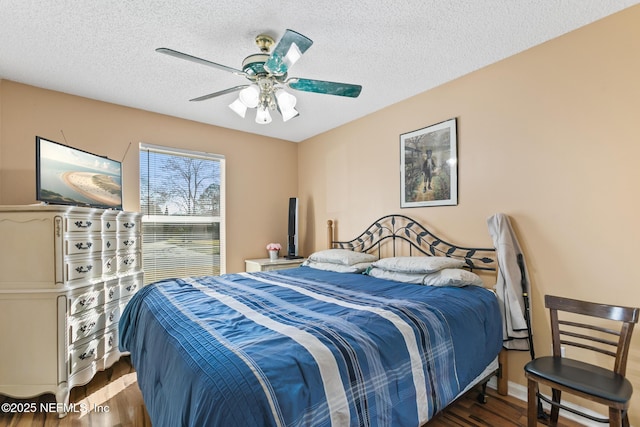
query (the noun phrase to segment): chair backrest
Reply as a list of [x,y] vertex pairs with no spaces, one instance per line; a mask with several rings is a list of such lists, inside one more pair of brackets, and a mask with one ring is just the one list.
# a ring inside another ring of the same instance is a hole
[[[624,376],[626,371],[627,359],[633,329],[639,318],[640,308],[623,307],[583,301],[548,295],[545,295],[545,305],[550,311],[554,356],[561,356],[561,346],[573,346],[601,353],[615,358],[614,371],[619,374]],[[595,324],[598,318],[615,321],[619,329],[605,327]],[[558,312],[566,312],[582,315],[579,322],[572,317],[571,321],[560,319]]]

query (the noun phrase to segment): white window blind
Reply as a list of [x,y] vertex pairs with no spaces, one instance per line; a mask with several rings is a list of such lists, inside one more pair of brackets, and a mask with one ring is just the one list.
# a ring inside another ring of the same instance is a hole
[[208,275],[218,275],[224,273],[224,156],[157,146],[140,143],[140,204],[143,215],[143,263],[145,284],[168,278]]

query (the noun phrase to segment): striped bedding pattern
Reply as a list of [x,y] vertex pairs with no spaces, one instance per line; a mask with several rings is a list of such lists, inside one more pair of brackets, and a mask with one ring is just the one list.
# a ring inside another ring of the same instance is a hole
[[420,426],[443,408],[495,358],[501,347],[501,322],[497,301],[492,293],[479,287],[441,288],[397,283],[358,274],[337,273],[301,267],[295,269],[168,280],[149,285],[136,294],[126,308],[120,321],[120,346],[122,351],[129,351],[153,426]]

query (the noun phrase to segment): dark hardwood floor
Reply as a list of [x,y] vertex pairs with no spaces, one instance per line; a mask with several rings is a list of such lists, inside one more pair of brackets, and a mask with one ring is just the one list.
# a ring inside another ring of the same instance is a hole
[[[37,398],[21,400],[0,396],[0,404],[9,403],[15,409],[29,407],[44,408],[45,411],[28,412],[22,411],[10,413],[0,410],[0,426],[15,427],[67,426],[80,427],[88,426],[95,427],[150,427],[151,423],[146,410],[137,384],[135,372],[131,366],[128,357],[124,357],[111,368],[97,374],[91,382],[84,386],[75,387],[71,393],[70,401],[76,404],[77,411],[69,414],[60,420],[55,412],[49,412],[45,410],[56,406],[53,395],[45,395]],[[493,389],[488,389],[488,400],[486,404],[482,404],[477,401],[478,390],[472,390],[428,423],[425,427],[467,427],[472,426],[495,427],[513,427],[526,425],[526,406],[524,402],[512,397],[498,395]],[[560,427],[578,427],[578,423],[561,420]]]

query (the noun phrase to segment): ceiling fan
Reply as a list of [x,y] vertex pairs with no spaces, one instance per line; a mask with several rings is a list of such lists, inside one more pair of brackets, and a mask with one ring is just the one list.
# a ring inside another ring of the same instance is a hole
[[295,108],[296,102],[295,96],[286,91],[285,88],[301,91],[357,98],[363,86],[358,85],[293,77],[288,77],[289,68],[312,46],[312,40],[297,32],[288,29],[270,54],[271,48],[274,44],[274,38],[263,34],[257,36],[255,40],[261,52],[247,56],[242,63],[242,69],[236,69],[167,48],[157,48],[157,52],[209,66],[247,78],[250,83],[233,87],[192,99],[189,101],[202,101],[239,91],[238,98],[228,106],[244,119],[248,108],[257,108],[255,121],[260,124],[266,124],[272,121],[270,111],[278,110],[285,122],[299,114]]

